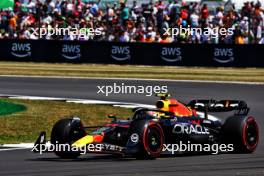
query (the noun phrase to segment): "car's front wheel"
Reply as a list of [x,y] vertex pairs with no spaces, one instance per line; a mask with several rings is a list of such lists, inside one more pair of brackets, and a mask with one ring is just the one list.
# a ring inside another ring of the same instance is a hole
[[135,158],[139,159],[153,159],[159,157],[162,151],[164,142],[164,136],[163,131],[159,124],[150,120],[136,120],[134,121],[133,121],[130,127],[129,136],[129,140],[126,148],[127,148],[129,155],[131,152]]
[[[72,151],[71,146],[72,143],[85,136],[85,130],[84,130],[81,122],[80,119],[76,118],[71,118],[73,119],[65,118],[67,119],[62,119],[55,123],[52,130],[51,135],[51,143],[54,145],[61,145],[58,150],[55,151],[55,154],[61,158],[65,158],[72,159],[76,158],[80,156],[80,152],[74,151]],[[63,148],[62,145],[66,145]],[[64,151],[61,150],[63,149]]]
[[156,158],[159,157],[162,151],[164,142],[164,137],[162,129],[158,124],[149,124],[149,126],[144,130],[143,137],[143,141],[144,151],[148,156],[152,158]]

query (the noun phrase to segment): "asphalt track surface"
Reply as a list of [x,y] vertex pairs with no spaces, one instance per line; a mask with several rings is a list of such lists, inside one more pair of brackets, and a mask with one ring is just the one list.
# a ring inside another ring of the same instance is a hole
[[160,158],[155,160],[138,160],[126,158],[122,159],[104,155],[86,155],[77,160],[64,160],[58,159],[54,154],[46,154],[42,155],[34,154],[27,150],[0,151],[0,175],[6,176],[11,175],[94,175],[149,175],[153,176],[160,175],[193,175],[209,176],[216,175],[264,175],[264,150],[263,135],[262,131],[264,126],[264,85],[223,84],[221,83],[202,83],[180,82],[146,81],[131,81],[114,80],[92,79],[71,79],[37,78],[28,78],[0,77],[0,94],[10,94],[72,98],[107,100],[152,104],[156,97],[147,97],[143,95],[131,95],[121,94],[108,96],[97,94],[98,89],[97,85],[111,85],[115,82],[121,84],[122,82],[128,85],[167,85],[170,93],[179,99],[187,102],[192,99],[201,98],[230,99],[241,99],[246,100],[251,109],[251,115],[255,116],[260,126],[260,142],[256,152],[252,154],[231,154],[209,155],[181,156],[164,158]]

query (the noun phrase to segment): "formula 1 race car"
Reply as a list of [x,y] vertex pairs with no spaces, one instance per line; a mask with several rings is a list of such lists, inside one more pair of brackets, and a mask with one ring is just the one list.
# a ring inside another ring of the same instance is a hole
[[[111,123],[101,126],[96,126],[84,127],[79,117],[68,118],[59,120],[53,127],[49,144],[69,144],[72,148],[76,147],[78,148],[87,147],[92,144],[96,146],[87,152],[103,153],[107,153],[138,158],[156,158],[163,154],[176,154],[170,150],[166,150],[169,144],[189,144],[193,143],[198,144],[208,144],[212,145],[216,144],[220,145],[227,144],[232,146],[232,150],[224,150],[224,152],[246,153],[250,153],[254,152],[258,144],[259,136],[259,129],[256,121],[252,116],[248,116],[249,109],[244,101],[232,100],[223,100],[219,101],[213,100],[191,100],[188,104],[184,104],[172,98],[168,98],[169,94],[159,94],[160,99],[156,103],[156,108],[151,109],[147,108],[137,108],[133,109],[134,113],[132,117],[126,120],[118,120],[113,114],[108,117],[112,119]],[[52,150],[56,155],[62,158],[76,158],[81,155],[81,150],[71,150],[65,151]],[[46,133],[42,132],[36,142],[33,151],[38,152],[41,145],[48,145],[46,141]],[[223,120],[210,114],[215,112],[219,113],[224,112],[232,112],[232,115]],[[88,129],[96,129],[88,135],[87,133]]]

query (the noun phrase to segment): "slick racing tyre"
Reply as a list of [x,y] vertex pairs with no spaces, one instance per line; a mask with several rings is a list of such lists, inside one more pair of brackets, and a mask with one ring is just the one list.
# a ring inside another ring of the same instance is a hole
[[223,134],[222,139],[225,143],[234,145],[234,152],[239,153],[251,153],[255,151],[258,144],[259,138],[259,129],[257,123],[253,117],[234,116],[230,116],[225,122],[222,130]]
[[159,124],[156,123],[148,120],[135,120],[131,125],[130,137],[130,141],[133,141],[137,143],[136,145],[131,144],[131,151],[134,151],[135,148],[137,152],[132,155],[138,159],[154,159],[160,156],[161,153],[163,148],[164,140],[164,136],[163,131]]
[[160,126],[160,125],[154,123],[150,123],[148,127],[144,130],[143,137],[143,141],[144,151],[147,156],[151,158],[155,158],[159,157],[162,151],[164,142],[164,135],[161,127]]
[[[84,137],[86,133],[85,132],[83,128],[83,126],[80,120],[81,119],[76,118],[70,119],[66,118],[68,119],[62,119],[57,122],[56,123],[53,127],[51,134],[51,143],[55,145],[62,144],[69,144],[69,146],[76,141],[81,138]],[[69,159],[73,159],[78,157],[79,155],[80,157],[80,152],[72,151],[71,149],[67,151],[55,151],[55,154],[61,158]]]

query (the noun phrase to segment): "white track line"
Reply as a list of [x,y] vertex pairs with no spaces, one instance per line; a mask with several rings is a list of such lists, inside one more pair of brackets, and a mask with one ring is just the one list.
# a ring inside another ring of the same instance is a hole
[[81,100],[83,99],[77,100],[72,100],[70,99],[65,101],[69,103],[73,103],[88,104],[111,104],[109,105],[116,104],[128,104],[126,103],[118,102],[108,101],[94,100]]
[[16,96],[14,97],[10,97],[10,99],[16,99],[31,100],[55,100],[57,101],[62,100],[66,100],[64,98],[60,98],[46,97],[39,97],[35,96],[37,97],[33,96]]
[[65,98],[48,97],[32,96],[17,95],[7,94],[0,94],[0,97],[6,97],[12,99],[16,99],[33,100],[42,100],[59,101],[65,101],[69,103],[73,103],[88,104],[108,105],[110,105],[127,108],[133,108],[141,106],[142,107],[151,108],[155,108],[155,107],[151,105],[134,103],[124,102],[107,101],[97,100],[77,99]]
[[112,106],[116,107],[129,108],[143,107],[146,108],[155,108],[155,106],[153,105],[142,104],[138,104],[124,105],[123,105],[116,104]]
[[0,153],[2,151],[7,151],[20,150],[27,149],[25,148],[8,148],[4,149],[0,149]]
[[22,143],[18,144],[6,144],[0,145],[0,146],[10,148],[25,148],[23,149],[28,148],[29,148],[29,149],[34,147],[34,143]]

